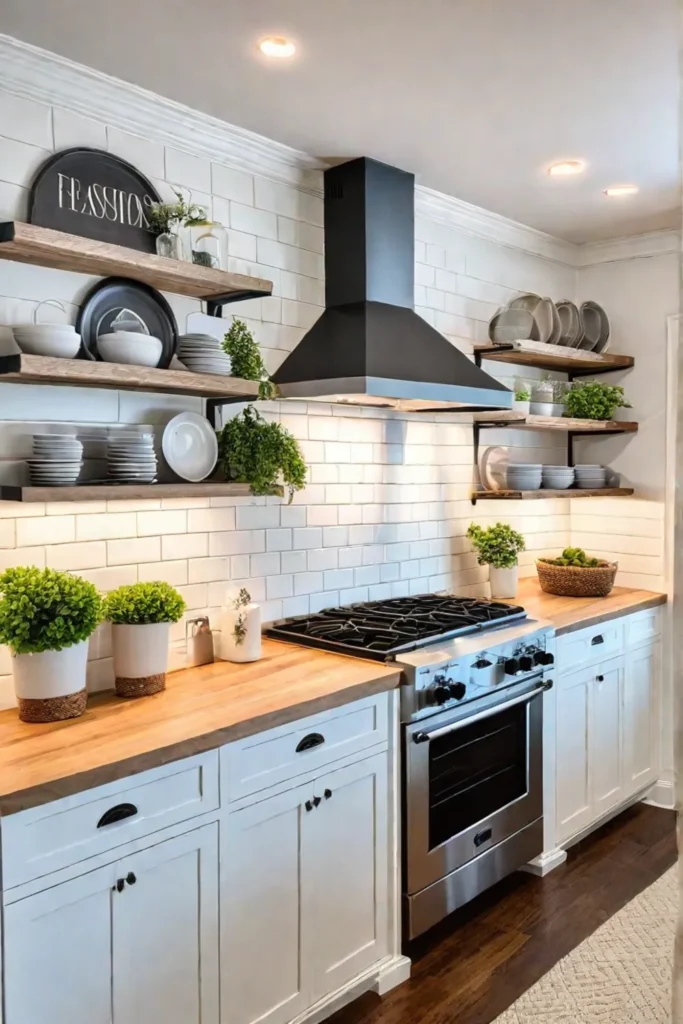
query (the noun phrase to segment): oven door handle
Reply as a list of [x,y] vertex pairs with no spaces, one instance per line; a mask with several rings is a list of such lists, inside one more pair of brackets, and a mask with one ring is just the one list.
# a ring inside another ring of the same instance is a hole
[[552,680],[547,680],[540,686],[508,702],[496,705],[486,710],[429,732],[416,732],[413,737],[414,743],[425,743],[449,734],[467,726],[494,716],[513,707],[523,703],[528,703],[540,694],[553,687]]

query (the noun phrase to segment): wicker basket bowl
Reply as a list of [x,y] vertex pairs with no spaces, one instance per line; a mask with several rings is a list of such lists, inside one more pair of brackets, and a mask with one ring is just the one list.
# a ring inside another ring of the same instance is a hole
[[599,566],[591,568],[587,567],[559,566],[538,560],[536,564],[539,582],[542,590],[546,593],[560,596],[581,597],[605,597],[610,593],[614,585],[618,564],[602,561]]

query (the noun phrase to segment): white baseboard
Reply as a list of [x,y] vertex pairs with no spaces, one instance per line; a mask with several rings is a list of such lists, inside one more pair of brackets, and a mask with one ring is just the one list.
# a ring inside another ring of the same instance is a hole
[[665,809],[675,809],[676,804],[674,783],[670,780],[660,779],[655,784],[649,792],[643,802],[649,805]]
[[544,877],[565,862],[567,858],[567,852],[559,847],[543,853],[519,869],[524,872],[540,877]]
[[378,979],[372,990],[382,997],[392,989],[406,981],[409,980],[411,972],[411,960],[405,956],[397,956],[381,968]]

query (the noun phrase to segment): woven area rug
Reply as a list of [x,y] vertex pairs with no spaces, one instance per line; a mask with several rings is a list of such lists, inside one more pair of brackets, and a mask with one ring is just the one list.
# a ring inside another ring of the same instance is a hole
[[495,1024],[669,1024],[671,1017],[671,989],[673,946],[678,908],[677,868],[674,867],[622,909],[555,966],[504,1013],[496,1019]]

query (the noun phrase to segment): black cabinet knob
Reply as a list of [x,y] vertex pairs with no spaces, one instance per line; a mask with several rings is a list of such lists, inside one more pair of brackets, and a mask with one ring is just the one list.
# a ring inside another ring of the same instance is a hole
[[330,799],[332,795],[332,791],[328,788],[329,789],[325,789],[324,794],[325,799],[328,800]]
[[597,674],[596,679],[598,682],[603,682],[604,680],[604,675],[598,675]]
[[532,670],[534,662],[532,657],[527,655],[523,655],[519,660],[519,664],[521,672],[528,672]]
[[136,876],[133,872],[129,872],[126,877],[125,881],[130,885],[134,885],[137,880]]
[[436,703],[442,704],[450,698],[449,689],[445,686],[440,685],[435,688],[433,692]]
[[510,658],[505,661],[504,668],[506,675],[515,675],[519,672],[520,668],[520,664],[518,659],[514,658]]
[[318,807],[321,802],[321,798],[317,796],[315,796],[312,801],[314,806]]
[[454,699],[461,700],[465,696],[466,692],[466,685],[461,682],[456,682],[449,685],[450,696]]
[[120,893],[122,892],[125,886],[125,881],[123,878],[119,878],[116,882],[115,887],[116,891]]
[[311,801],[307,800],[305,803],[305,808],[307,812],[309,812],[313,809],[313,805]]

